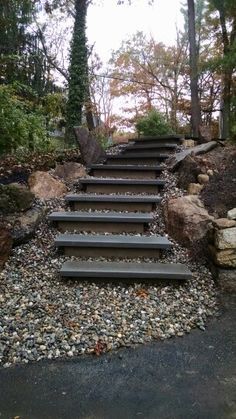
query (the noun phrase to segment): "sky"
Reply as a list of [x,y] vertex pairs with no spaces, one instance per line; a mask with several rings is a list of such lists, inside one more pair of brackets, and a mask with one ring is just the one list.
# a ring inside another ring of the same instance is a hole
[[174,45],[176,37],[176,25],[181,28],[183,24],[183,18],[180,12],[181,4],[184,0],[155,0],[153,5],[148,5],[148,0],[133,0],[133,5],[117,5],[117,0],[102,0],[97,4],[89,6],[87,20],[87,35],[89,44],[95,44],[95,50],[104,62],[108,61],[111,56],[111,51],[117,49],[121,46],[122,40],[126,39],[138,31],[143,31],[146,35],[150,35],[158,42],[162,42],[168,45]]

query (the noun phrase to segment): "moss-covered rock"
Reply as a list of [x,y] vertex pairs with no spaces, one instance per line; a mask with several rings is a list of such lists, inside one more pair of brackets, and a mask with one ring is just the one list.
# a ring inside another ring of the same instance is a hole
[[34,198],[34,194],[30,191],[26,187],[19,184],[12,184],[8,185],[0,185],[0,214],[4,214],[3,215],[16,212],[23,211],[29,209],[32,205]]

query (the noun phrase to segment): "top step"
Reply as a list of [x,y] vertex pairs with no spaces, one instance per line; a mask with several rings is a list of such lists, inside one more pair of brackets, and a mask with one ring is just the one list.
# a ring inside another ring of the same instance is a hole
[[183,137],[182,135],[178,135],[172,134],[174,135],[169,134],[171,135],[153,136],[143,136],[130,138],[129,141],[151,141],[160,141],[167,140],[168,142],[171,141],[172,143],[173,139],[175,142],[179,142]]
[[147,144],[144,142],[137,142],[131,143],[121,152],[126,152],[132,150],[132,151],[136,150],[140,150],[140,149],[145,151],[147,148],[156,151],[159,149],[169,149],[173,150],[177,148],[178,145],[176,143],[172,143],[162,142],[160,143],[157,141],[151,144]]

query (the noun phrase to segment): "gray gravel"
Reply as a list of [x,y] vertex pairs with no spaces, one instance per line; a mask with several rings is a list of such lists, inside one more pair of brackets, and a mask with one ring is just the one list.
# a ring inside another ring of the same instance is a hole
[[[5,268],[0,274],[0,303],[2,308],[0,312],[0,365],[8,367],[16,363],[26,363],[47,358],[71,357],[86,353],[98,354],[118,348],[148,342],[153,339],[165,339],[176,335],[180,337],[197,327],[204,331],[209,317],[217,314],[217,298],[215,286],[210,273],[203,261],[195,262],[191,260],[186,250],[173,241],[173,249],[162,254],[161,262],[177,262],[186,263],[193,272],[193,279],[183,284],[173,284],[169,283],[154,285],[150,283],[137,283],[132,285],[114,284],[81,283],[61,280],[58,274],[61,264],[69,258],[58,255],[54,246],[54,239],[58,232],[45,220],[39,227],[35,238],[25,245],[15,248]],[[153,213],[155,220],[146,234],[166,234],[161,207]],[[177,188],[175,176],[166,172],[167,185],[164,190],[163,201],[169,196],[179,196],[184,193]],[[48,210],[65,210],[64,200],[57,199],[44,202],[37,201],[35,205],[46,205]],[[137,262],[149,262],[155,259],[139,258]]]

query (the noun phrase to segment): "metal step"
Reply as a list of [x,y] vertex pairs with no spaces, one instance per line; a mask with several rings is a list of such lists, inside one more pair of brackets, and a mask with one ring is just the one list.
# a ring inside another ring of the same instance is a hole
[[48,216],[48,219],[56,224],[59,230],[63,232],[70,231],[70,232],[77,231],[85,231],[118,233],[125,232],[134,232],[143,233],[148,224],[153,221],[152,215],[148,214],[131,213],[125,214],[127,213],[120,214],[115,212],[103,213],[95,213],[97,212],[89,213],[79,212],[54,212]]
[[156,236],[142,236],[110,235],[94,235],[72,234],[60,234],[55,241],[55,245],[64,252],[65,255],[72,256],[97,257],[97,256],[112,257],[126,257],[130,258],[143,257],[153,257],[158,258],[161,250],[166,250],[171,248],[171,244],[166,237]]
[[60,271],[61,276],[64,278],[72,278],[81,280],[85,279],[86,280],[100,279],[101,281],[105,280],[135,280],[133,281],[142,280],[153,280],[157,281],[162,280],[188,280],[192,278],[192,274],[186,266],[181,264],[148,263],[129,263],[105,262],[107,263],[99,262],[78,262],[74,261],[64,263]]
[[106,193],[132,192],[137,193],[158,193],[164,186],[166,181],[157,179],[153,180],[149,180],[147,179],[143,180],[137,179],[112,179],[108,178],[104,179],[100,178],[80,178],[80,184],[83,190],[87,192]]
[[146,165],[126,165],[124,168],[124,165],[117,165],[102,164],[98,165],[92,165],[89,169],[89,174],[98,177],[126,178],[133,179],[155,179],[164,169],[159,165],[152,166]]
[[160,196],[152,195],[145,196],[133,195],[105,195],[83,194],[70,194],[65,197],[65,199],[70,205],[73,210],[86,209],[101,209],[123,211],[138,211],[149,212],[155,208],[161,201]]

